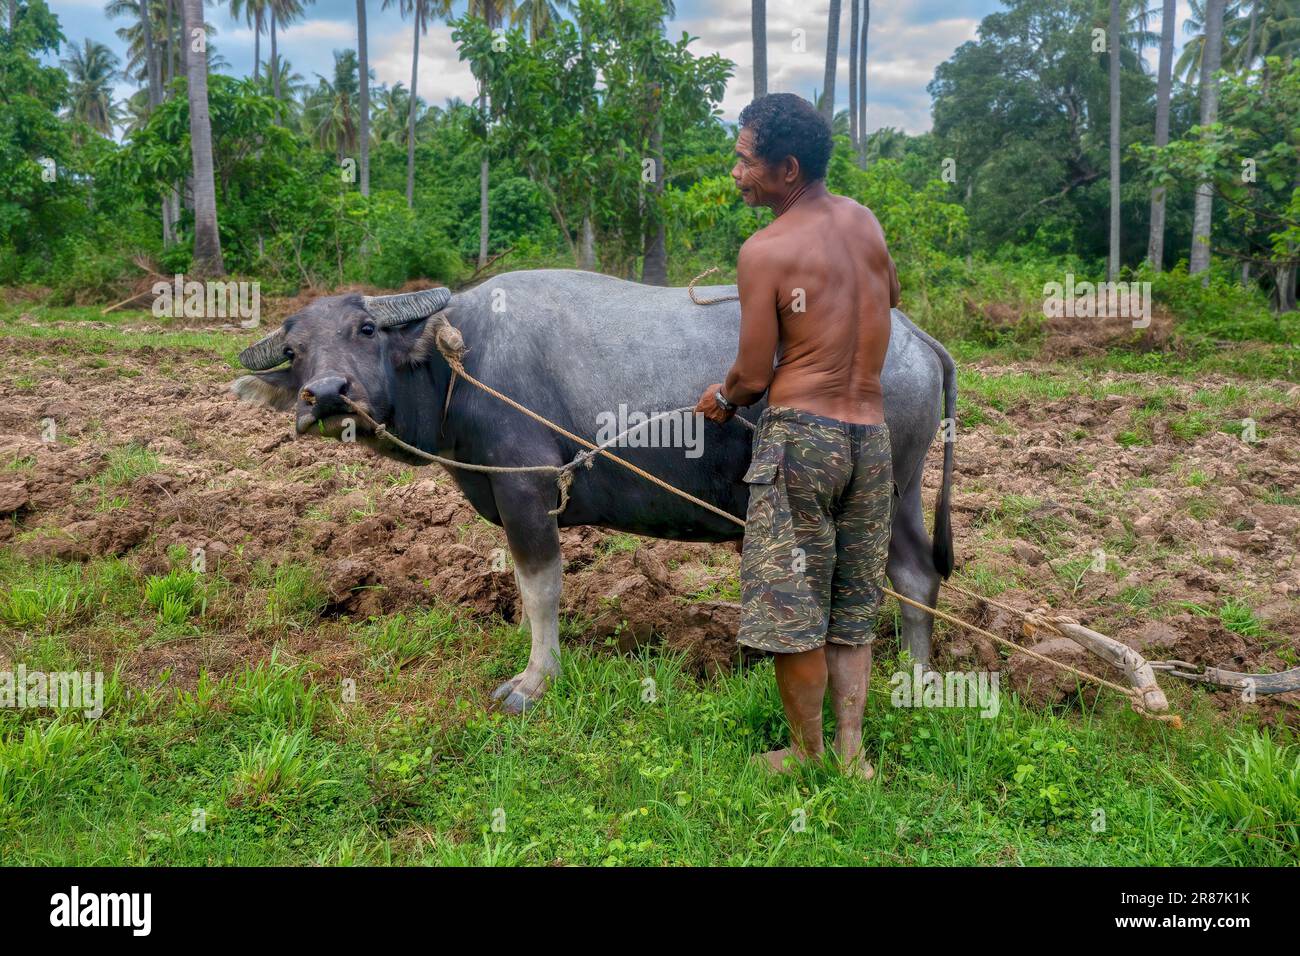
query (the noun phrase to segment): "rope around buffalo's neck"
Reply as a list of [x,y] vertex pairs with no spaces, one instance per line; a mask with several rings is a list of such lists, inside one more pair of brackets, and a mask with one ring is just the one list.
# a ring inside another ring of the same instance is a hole
[[[465,370],[462,359],[466,349],[458,333],[443,316],[444,326],[434,338],[438,348],[454,374],[537,422],[587,449],[564,466],[487,466],[461,462],[426,452],[403,441],[344,395],[346,405],[373,429],[376,436],[392,443],[413,455],[451,468],[488,473],[550,473],[555,475],[559,496],[557,508],[547,512],[553,516],[562,513],[567,506],[574,470],[580,465],[591,467],[597,455],[605,457],[661,488],[745,529],[744,520],[671,484],[607,450],[628,434],[666,416],[694,409],[689,406],[660,413],[598,445],[578,436],[476,378]],[[1145,707],[1141,693],[1021,646],[988,630],[910,598],[882,584],[880,590],[902,603],[979,634],[1014,651],[1070,673],[1083,680],[1114,691],[1128,699],[1133,710],[1144,717],[1182,727],[1179,715],[1154,713]],[[987,601],[1037,623],[1050,625],[1051,619],[1002,604],[944,581],[944,585],[977,599]],[[687,288],[692,301],[703,305],[738,297],[734,296],[703,300],[696,299],[693,291],[696,281],[714,272],[716,267],[695,278]],[[752,430],[753,424],[736,415],[736,420]]]

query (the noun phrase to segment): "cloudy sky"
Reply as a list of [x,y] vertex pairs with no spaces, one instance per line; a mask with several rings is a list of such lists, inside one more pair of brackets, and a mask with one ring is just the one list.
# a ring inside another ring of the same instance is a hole
[[[979,19],[1001,8],[1000,0],[878,0],[872,3],[868,63],[868,129],[891,125],[915,134],[930,128],[930,100],[926,88],[936,67],[964,41],[975,38]],[[811,96],[822,84],[829,0],[767,0],[769,89]],[[697,38],[692,47],[698,54],[719,52],[737,65],[721,107],[726,118],[734,120],[752,94],[752,57],[749,0],[677,0],[677,17],[668,24],[669,35],[676,38],[684,31]],[[279,51],[309,83],[332,72],[332,50],[356,46],[355,0],[316,0],[304,21],[277,32]],[[474,83],[467,66],[459,61],[447,27],[439,22],[421,40],[419,95],[436,104],[452,97],[473,99]],[[409,84],[412,31],[393,8],[382,10],[380,0],[368,0],[368,25],[371,66],[379,82]],[[111,20],[103,14],[104,0],[49,0],[71,44],[88,37],[104,43],[122,56],[125,44],[115,35],[126,19]],[[227,4],[209,5],[206,14],[218,30],[213,42],[237,76],[252,73],[253,30],[231,18]],[[837,86],[837,109],[848,106],[849,3],[845,0],[840,35],[842,55]],[[1180,45],[1189,4],[1179,0],[1177,37]],[[124,98],[134,88],[122,82],[117,93]],[[262,37],[262,58],[269,56],[269,39]],[[1159,30],[1158,8],[1150,29]],[[464,9],[464,2],[456,2],[457,14]]]

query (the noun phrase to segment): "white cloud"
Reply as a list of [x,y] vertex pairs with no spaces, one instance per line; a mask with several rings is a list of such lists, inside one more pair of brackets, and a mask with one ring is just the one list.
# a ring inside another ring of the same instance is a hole
[[[960,44],[975,37],[978,17],[964,17],[912,24],[906,6],[877,7],[872,12],[867,61],[868,127],[897,126],[914,133],[930,128],[929,99],[925,89],[939,63],[948,58]],[[768,90],[794,92],[810,97],[823,86],[829,5],[828,0],[810,3],[793,0],[770,0],[767,6]],[[720,106],[727,118],[734,119],[753,96],[753,65],[750,3],[745,0],[710,0],[707,15],[675,21],[671,36],[683,29],[700,39],[692,48],[698,53],[717,52],[735,62],[735,72]],[[848,107],[848,61],[851,22],[847,3],[843,7],[839,37],[840,53],[836,85],[836,109]]]
[[[468,64],[459,60],[449,26],[433,25],[421,39],[418,77],[419,95],[430,105],[441,105],[447,98],[458,97],[467,101],[476,97],[476,85]],[[413,39],[413,29],[399,31],[388,31],[370,39],[370,62],[378,82],[391,85],[398,82],[409,88]]]

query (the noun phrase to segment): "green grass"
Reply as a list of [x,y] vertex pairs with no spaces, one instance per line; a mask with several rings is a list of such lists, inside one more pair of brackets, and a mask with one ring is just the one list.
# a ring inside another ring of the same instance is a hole
[[325,607],[327,600],[324,588],[317,569],[309,565],[286,563],[274,568],[259,566],[256,575],[259,583],[265,585],[267,590],[264,618],[273,625],[287,624],[303,626]]
[[1247,637],[1260,637],[1263,633],[1263,626],[1247,603],[1234,598],[1226,601],[1219,611],[1219,618],[1222,625],[1229,630]]
[[33,587],[15,587],[0,594],[0,621],[12,627],[23,630],[43,629],[75,616],[83,598],[82,592],[72,584],[44,578]]
[[[0,311],[0,329],[6,338],[28,340],[35,351],[79,357],[119,355],[145,349],[175,349],[191,353],[193,361],[210,360],[215,357],[226,359],[234,369],[238,367],[236,357],[240,348],[256,335],[256,331],[220,332],[177,328],[173,331],[165,328],[175,320],[156,320],[151,313],[136,311],[99,316],[99,310],[80,307],[32,307]],[[36,317],[36,325],[18,321],[23,314]],[[162,331],[147,331],[121,326],[164,327]]]
[[[785,742],[784,720],[769,663],[714,680],[694,676],[676,655],[645,649],[633,657],[571,641],[562,678],[540,705],[521,719],[486,710],[486,688],[523,665],[528,643],[521,630],[501,624],[486,630],[445,607],[348,623],[343,632],[363,653],[341,672],[358,688],[355,698],[340,693],[340,674],[275,646],[269,658],[220,675],[207,671],[183,689],[164,677],[126,692],[117,673],[108,680],[102,718],[0,709],[0,858],[15,864],[263,865],[267,864],[992,865],[1294,864],[1300,770],[1295,746],[1211,719],[1202,692],[1179,689],[1174,705],[1190,718],[1183,732],[1143,721],[1112,698],[1072,715],[1032,710],[1004,692],[998,717],[983,720],[972,711],[913,710],[891,707],[888,675],[902,666],[881,647],[865,730],[878,779],[866,785],[822,767],[772,779],[753,766],[752,755]],[[82,571],[108,595],[83,622],[106,632],[161,595],[195,595],[180,572],[142,580],[126,575],[124,562],[101,562]],[[74,656],[57,634],[21,639],[19,659],[51,668]],[[248,600],[301,593],[299,570],[264,571]],[[29,566],[38,579],[55,580],[71,566]],[[0,562],[0,581],[20,576],[23,566]],[[287,631],[312,625],[300,605]],[[1150,596],[1136,588],[1125,598],[1143,608]],[[216,587],[221,602],[236,595]]]
[[155,453],[138,445],[132,444],[111,449],[104,467],[96,476],[78,484],[78,490],[85,496],[98,496],[94,509],[97,513],[125,508],[130,504],[127,495],[112,493],[138,478],[152,474],[159,470],[160,460]]

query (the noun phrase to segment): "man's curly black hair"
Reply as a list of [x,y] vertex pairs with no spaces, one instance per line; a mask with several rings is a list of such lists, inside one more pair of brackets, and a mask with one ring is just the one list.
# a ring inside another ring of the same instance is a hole
[[756,154],[767,163],[775,164],[792,155],[796,158],[807,181],[814,182],[824,179],[832,149],[832,132],[827,120],[807,100],[793,93],[774,93],[757,98],[741,111],[740,126],[752,130]]

